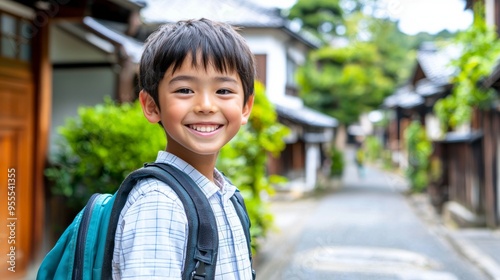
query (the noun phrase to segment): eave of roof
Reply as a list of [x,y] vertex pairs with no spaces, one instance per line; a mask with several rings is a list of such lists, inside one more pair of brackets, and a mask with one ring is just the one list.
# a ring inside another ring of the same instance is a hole
[[423,44],[417,53],[417,63],[421,68],[426,78],[437,85],[444,85],[449,84],[452,77],[456,73],[456,68],[451,65],[451,61],[459,57],[461,52],[459,47],[452,45],[443,48],[439,48],[428,42],[427,44]]
[[406,109],[417,107],[423,105],[425,101],[424,98],[415,92],[407,85],[398,89],[394,94],[385,98],[382,107],[390,109],[399,107]]
[[446,143],[450,144],[457,143],[471,143],[482,138],[483,136],[483,132],[481,131],[475,131],[466,133],[460,132],[448,132],[443,139],[435,141],[435,142],[440,143]]
[[115,3],[117,3],[116,4],[128,9],[135,10],[139,10],[147,6],[147,1],[143,0],[107,0]]
[[425,98],[440,94],[441,94],[447,91],[451,86],[450,84],[440,83],[425,78],[418,81],[414,90],[417,94]]
[[100,20],[90,17],[86,17],[82,20],[84,25],[95,33],[104,38],[108,40],[114,44],[118,44],[122,46],[126,52],[127,55],[131,58],[134,63],[139,63],[142,54],[143,48],[143,43],[138,41],[131,37],[124,34],[118,30],[114,29],[111,22],[109,25],[106,21]]
[[490,75],[482,81],[481,85],[485,88],[493,88],[497,90],[500,90],[500,63],[498,63],[495,67]]
[[[451,80],[457,69],[450,64],[452,60],[458,58],[460,54],[460,49],[456,46],[448,46],[444,48],[438,48],[431,42],[427,42],[421,46],[417,53],[417,69],[420,68],[424,74],[424,78],[419,79],[415,84],[409,83],[397,89],[395,93],[385,98],[382,107],[387,108],[400,108],[409,109],[418,107],[425,104],[425,98],[431,97],[446,93],[452,87]],[[416,79],[414,76],[412,80]]]
[[338,121],[334,118],[314,110],[305,106],[298,108],[291,108],[281,105],[275,105],[276,111],[279,116],[294,122],[305,125],[313,127],[324,128],[333,128],[338,126]]

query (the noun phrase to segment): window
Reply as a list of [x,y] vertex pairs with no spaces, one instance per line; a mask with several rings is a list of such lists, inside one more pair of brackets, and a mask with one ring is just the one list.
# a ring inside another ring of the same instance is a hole
[[293,87],[297,86],[295,75],[298,67],[294,60],[293,60],[289,57],[287,57],[287,64],[286,68],[287,74],[287,86],[291,86]]
[[0,57],[8,58],[22,61],[29,62],[31,57],[31,41],[30,43],[31,26],[30,22],[26,20],[0,11]]
[[298,68],[298,66],[296,62],[288,56],[287,55],[286,76],[286,89],[285,94],[291,96],[298,96],[298,87],[295,76]]
[[257,75],[256,79],[260,81],[264,86],[267,86],[266,82],[267,76],[266,78],[267,72],[267,56],[264,54],[255,54],[256,68]]

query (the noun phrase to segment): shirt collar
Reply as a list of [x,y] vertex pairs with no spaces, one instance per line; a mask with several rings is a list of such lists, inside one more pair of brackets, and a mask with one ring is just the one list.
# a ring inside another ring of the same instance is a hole
[[184,172],[195,182],[205,195],[208,199],[212,196],[217,193],[219,193],[223,199],[223,202],[226,203],[236,190],[236,187],[228,182],[222,174],[216,169],[214,169],[214,182],[211,182],[207,177],[202,174],[192,166],[180,158],[175,155],[165,151],[159,151],[157,157],[156,162],[169,164],[179,169]]
[[216,169],[214,169],[214,180],[218,186],[221,186],[220,191],[221,197],[222,195],[222,200],[224,204],[228,202],[231,197],[232,197],[236,190],[236,187],[233,185],[227,180],[226,180],[224,175]]

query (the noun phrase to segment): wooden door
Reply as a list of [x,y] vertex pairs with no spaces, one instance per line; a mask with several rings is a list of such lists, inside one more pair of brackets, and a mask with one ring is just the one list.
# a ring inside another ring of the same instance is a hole
[[26,271],[32,256],[33,214],[33,172],[34,154],[33,150],[34,138],[34,95],[33,84],[29,64],[17,62],[0,58],[0,189],[0,218],[2,230],[0,230],[0,279],[20,279]]

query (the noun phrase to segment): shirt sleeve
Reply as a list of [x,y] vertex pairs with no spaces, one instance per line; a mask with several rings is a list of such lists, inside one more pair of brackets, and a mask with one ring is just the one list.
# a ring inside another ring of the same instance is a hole
[[182,205],[176,195],[170,188],[165,186],[170,192],[157,189],[143,194],[133,203],[124,215],[121,225],[122,229],[121,244],[119,259],[120,279],[181,279],[182,270],[184,265],[184,255],[188,228],[186,215]]

